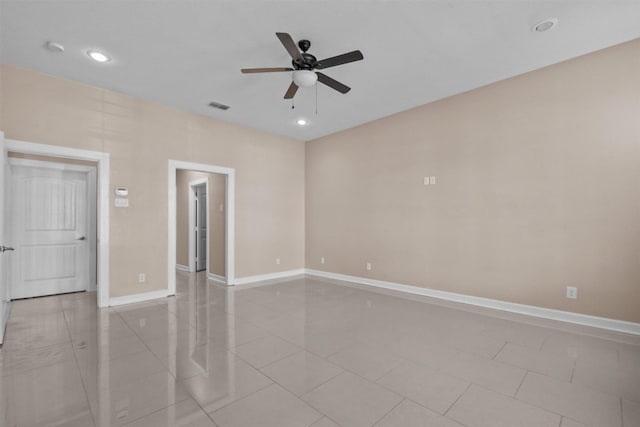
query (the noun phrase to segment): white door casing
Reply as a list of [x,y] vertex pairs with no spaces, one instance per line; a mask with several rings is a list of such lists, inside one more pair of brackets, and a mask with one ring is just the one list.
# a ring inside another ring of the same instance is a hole
[[4,141],[4,133],[0,131],[0,248],[0,277],[0,344],[3,343],[6,322],[9,312],[8,289],[8,280],[7,275],[9,258],[13,253],[13,251],[5,250],[5,247],[12,247],[6,232],[4,231],[9,229],[5,225],[5,210],[6,204],[5,200],[7,179],[9,176],[9,169],[7,163],[7,152]]
[[16,252],[12,261],[10,295],[11,299],[32,297],[88,290],[92,290],[91,263],[95,262],[94,238],[96,226],[91,223],[91,205],[95,203],[95,168],[90,167],[19,159],[10,159],[12,174],[12,219]]
[[235,276],[235,169],[232,168],[210,165],[174,160],[168,160],[168,261],[167,265],[168,271],[168,291],[169,295],[174,295],[176,288],[176,202],[177,189],[176,184],[176,170],[182,169],[221,174],[226,176],[226,186],[225,195],[226,199],[225,224],[226,237],[225,238],[225,259],[226,285],[234,285]]
[[5,139],[5,149],[12,152],[27,154],[40,155],[97,162],[97,184],[96,188],[97,208],[96,248],[97,268],[97,301],[98,307],[106,307],[110,306],[109,277],[109,240],[110,194],[110,153],[78,149],[61,146],[42,144],[9,139]]

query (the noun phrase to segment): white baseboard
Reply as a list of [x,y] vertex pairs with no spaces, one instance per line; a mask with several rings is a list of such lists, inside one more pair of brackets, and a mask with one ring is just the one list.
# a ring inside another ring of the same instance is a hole
[[120,305],[134,303],[147,301],[155,299],[165,298],[169,296],[169,293],[167,289],[162,289],[164,290],[153,291],[119,297],[111,298],[109,300],[109,306],[118,306]]
[[306,269],[298,269],[294,270],[291,270],[273,273],[252,276],[248,276],[235,279],[234,284],[237,285],[242,285],[257,282],[268,280],[285,278],[298,275],[303,275],[306,273]]
[[190,272],[190,270],[188,266],[181,265],[179,264],[175,264],[176,270],[188,272]]
[[210,280],[224,284],[227,284],[227,280],[225,276],[223,276],[213,273],[207,273],[207,279]]
[[598,328],[631,334],[640,335],[640,324],[631,322],[593,316],[570,312],[491,299],[437,290],[366,278],[322,271],[307,269],[306,274],[361,284],[419,295],[466,304],[526,315]]

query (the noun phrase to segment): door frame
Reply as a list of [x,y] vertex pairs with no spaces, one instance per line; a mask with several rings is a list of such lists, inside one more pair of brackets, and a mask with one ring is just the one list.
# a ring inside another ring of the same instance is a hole
[[235,169],[233,168],[188,162],[175,160],[168,160],[168,260],[167,264],[168,268],[168,290],[169,295],[175,295],[176,289],[176,208],[177,202],[176,173],[178,169],[182,169],[226,175],[226,191],[225,228],[226,232],[225,241],[225,252],[226,284],[230,286],[235,284],[235,236],[234,232],[235,226]]
[[[0,129],[0,245],[5,245],[10,246],[10,242],[4,239],[7,238],[5,225],[7,225],[6,216],[4,215],[7,205],[5,199],[8,195],[4,188],[8,187],[6,181],[9,175],[8,169],[7,152],[5,144],[4,133]],[[3,344],[5,329],[9,315],[10,308],[8,276],[7,272],[9,263],[5,254],[0,254],[0,290],[0,345]]]
[[[96,167],[36,160],[13,157],[9,157],[8,162],[9,166],[24,167],[51,170],[77,172],[86,174],[87,184],[86,225],[87,244],[89,248],[89,281],[87,285],[86,291],[96,291],[97,277],[96,241],[97,229],[97,214],[96,210],[97,206],[96,181]],[[9,290],[9,295],[12,297],[14,282]],[[13,211],[8,215],[13,215]],[[15,217],[10,218],[13,221]]]
[[109,227],[110,193],[109,189],[110,181],[110,153],[71,148],[67,147],[35,143],[9,139],[5,139],[5,149],[12,152],[80,160],[97,162],[97,225],[96,229],[97,271],[96,277],[97,295],[97,307],[108,307],[110,303],[109,282]]
[[[188,264],[189,272],[195,272],[197,267],[195,261],[195,247],[197,243],[192,232],[195,227],[195,218],[196,214],[194,206],[195,202],[195,191],[194,187],[205,185],[205,191],[207,195],[206,218],[207,231],[206,236],[207,245],[209,245],[210,239],[210,230],[209,201],[208,197],[209,193],[209,182],[208,177],[207,177],[189,182],[188,205],[188,225],[189,229],[188,238],[188,254],[189,260]],[[208,275],[209,269],[209,259],[210,251],[207,249],[206,271]]]

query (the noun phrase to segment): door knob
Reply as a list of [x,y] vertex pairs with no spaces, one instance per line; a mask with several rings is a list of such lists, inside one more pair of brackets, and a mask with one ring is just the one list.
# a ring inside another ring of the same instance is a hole
[[85,240],[86,239],[85,236],[82,236],[76,239],[77,240]]
[[2,245],[0,245],[0,253],[2,253],[6,251],[13,251],[16,250],[12,247],[9,247]]

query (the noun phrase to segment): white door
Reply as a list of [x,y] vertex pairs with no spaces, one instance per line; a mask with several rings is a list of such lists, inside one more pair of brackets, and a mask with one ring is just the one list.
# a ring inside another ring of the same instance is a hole
[[207,203],[206,186],[203,185],[195,187],[196,219],[196,267],[196,271],[201,271],[207,269]]
[[5,191],[9,169],[7,166],[7,154],[4,143],[4,135],[0,131],[0,344],[2,344],[4,335],[6,317],[8,313],[8,283],[7,276],[8,264],[7,260],[12,254],[12,248],[5,231],[5,208],[7,204],[5,201],[6,192]]
[[89,284],[89,259],[90,249],[87,238],[89,230],[87,221],[88,201],[87,193],[88,173],[61,169],[16,165],[11,160],[12,178],[12,226],[16,250],[11,265],[11,299],[24,298],[88,290]]

